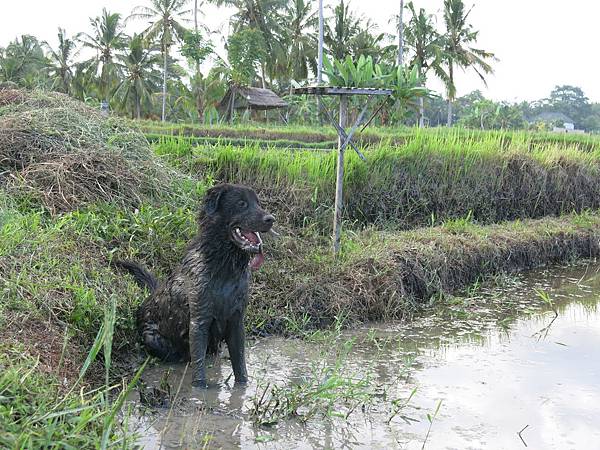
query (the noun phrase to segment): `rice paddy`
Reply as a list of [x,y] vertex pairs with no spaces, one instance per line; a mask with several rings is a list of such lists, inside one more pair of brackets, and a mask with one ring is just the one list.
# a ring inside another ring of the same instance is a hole
[[[375,224],[403,229],[441,223],[447,220],[470,216],[479,223],[492,223],[520,218],[536,218],[598,208],[600,204],[600,150],[583,151],[581,142],[547,142],[533,145],[532,136],[522,133],[479,132],[414,130],[403,145],[382,144],[365,148],[366,164],[350,149],[347,153],[344,183],[345,203],[344,218],[363,225]],[[249,184],[277,203],[281,219],[295,226],[317,222],[322,230],[327,230],[334,198],[335,156],[334,151],[290,150],[253,144],[238,146],[220,144],[208,146],[198,145],[188,137],[164,137],[154,146],[158,154],[168,156],[194,175],[210,174],[216,180]]]
[[[276,334],[316,340],[322,330],[340,329],[366,321],[408,320],[432,305],[444,305],[457,292],[503,274],[600,255],[600,163],[597,138],[457,130],[373,129],[358,139],[368,159],[364,163],[349,149],[345,177],[344,231],[340,258],[331,256],[329,234],[333,201],[335,153],[329,150],[334,134],[327,129],[238,127],[191,130],[178,125],[141,124],[152,129],[151,143],[118,119],[107,119],[63,96],[4,91],[0,111],[0,337],[0,447],[44,447],[55,441],[74,447],[87,447],[93,442],[131,447],[121,432],[126,416],[115,415],[135,379],[135,369],[124,363],[138,355],[135,310],[146,294],[130,279],[114,272],[109,263],[113,257],[136,259],[162,277],[178,262],[187,242],[195,235],[198,204],[207,188],[221,181],[249,184],[257,190],[265,207],[276,214],[280,238],[265,238],[267,264],[255,276],[247,320],[248,334],[259,336]],[[335,410],[334,396],[362,396],[366,387],[339,371],[322,390],[319,378],[304,380],[298,388],[266,389],[265,400],[255,403],[256,422],[287,420],[291,415],[324,416]],[[288,406],[275,405],[278,398]]]

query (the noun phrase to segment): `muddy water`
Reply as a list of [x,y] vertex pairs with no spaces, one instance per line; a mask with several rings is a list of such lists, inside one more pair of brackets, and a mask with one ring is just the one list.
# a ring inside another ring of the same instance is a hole
[[[600,264],[580,264],[574,267],[554,269],[499,281],[500,287],[478,289],[463,297],[449,300],[448,306],[409,324],[370,325],[349,333],[320,333],[304,341],[269,338],[252,343],[247,355],[252,382],[246,387],[234,386],[229,378],[231,371],[228,360],[218,359],[208,374],[213,383],[206,391],[192,389],[185,365],[170,366],[170,407],[156,408],[140,405],[137,393],[128,405],[135,415],[130,420],[140,437],[139,443],[147,448],[329,448],[484,449],[594,449],[600,447]],[[272,385],[285,389],[300,384],[317,389],[333,379],[341,381],[339,390],[325,391],[324,398],[306,398],[289,418],[280,412],[268,418],[277,397],[284,404],[284,396],[271,393]],[[149,386],[157,386],[167,367],[157,366],[148,369],[144,377]],[[550,307],[541,300],[539,292],[545,292],[553,303]],[[257,415],[270,425],[256,425]],[[264,406],[273,395],[270,408]],[[259,412],[253,415],[257,403]]]

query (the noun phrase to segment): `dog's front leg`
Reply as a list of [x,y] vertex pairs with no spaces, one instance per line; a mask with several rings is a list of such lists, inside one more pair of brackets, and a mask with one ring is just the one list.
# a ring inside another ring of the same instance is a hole
[[230,320],[227,332],[225,336],[234,373],[235,381],[238,383],[246,383],[248,380],[245,358],[245,333],[243,321],[243,314],[238,311]]
[[189,336],[190,354],[192,366],[192,385],[198,387],[207,388],[206,380],[205,363],[208,341],[208,336],[210,327],[212,320],[212,313],[208,305],[195,301],[190,303],[190,319]]

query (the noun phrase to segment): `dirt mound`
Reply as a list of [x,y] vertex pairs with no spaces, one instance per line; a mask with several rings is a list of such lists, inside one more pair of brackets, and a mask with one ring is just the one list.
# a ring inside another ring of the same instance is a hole
[[25,195],[40,202],[52,213],[64,212],[95,201],[117,202],[126,205],[137,205],[143,199],[157,195],[167,189],[166,183],[171,177],[165,175],[168,170],[155,159],[147,142],[143,135],[126,127],[119,119],[103,117],[99,112],[63,94],[38,91],[33,92],[4,88],[0,93],[0,186],[17,195]]

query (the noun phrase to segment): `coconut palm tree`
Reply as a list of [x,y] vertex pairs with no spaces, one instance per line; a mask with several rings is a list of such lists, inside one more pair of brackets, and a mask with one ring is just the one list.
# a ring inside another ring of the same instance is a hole
[[[420,81],[425,81],[429,70],[433,70],[442,80],[446,80],[446,75],[441,66],[442,62],[443,42],[442,36],[437,31],[434,23],[434,19],[433,15],[429,14],[422,8],[417,12],[412,1],[406,5],[411,15],[405,30],[405,39],[407,46],[412,54],[409,65],[417,68]],[[423,97],[419,97],[419,126],[424,127],[424,106]]]
[[465,10],[463,0],[444,0],[443,16],[446,30],[444,38],[444,59],[447,71],[446,87],[448,98],[447,127],[452,125],[452,104],[456,96],[455,75],[455,68],[471,69],[475,71],[482,81],[486,83],[484,75],[494,72],[488,61],[495,59],[494,53],[472,47],[477,40],[479,32],[474,30],[472,25],[467,22],[472,9]]
[[132,117],[140,119],[142,115],[142,105],[151,105],[152,94],[160,84],[160,73],[157,69],[161,61],[160,55],[157,48],[147,48],[142,37],[137,34],[130,40],[128,50],[117,56],[119,68],[124,77],[115,91],[114,97],[118,99],[122,108],[125,109],[130,105],[132,106]]
[[58,46],[55,51],[46,41],[44,44],[48,54],[48,67],[50,72],[51,84],[51,89],[55,90],[59,90],[67,94],[71,94],[71,85],[73,78],[73,72],[74,58],[76,58],[78,53],[75,39],[68,38],[64,29],[58,27]]
[[[247,28],[259,30],[261,32],[265,46],[266,53],[267,57],[260,62],[260,66],[262,86],[266,87],[267,83],[266,78],[268,72],[272,78],[277,74],[276,65],[278,59],[276,53],[278,47],[277,42],[281,37],[282,31],[287,24],[282,17],[282,8],[289,3],[285,0],[211,0],[211,2],[219,6],[225,5],[234,8],[235,12],[231,18],[232,34],[240,32]],[[267,69],[266,59],[274,64]]]
[[101,16],[89,19],[94,30],[92,34],[82,33],[78,35],[78,40],[86,47],[91,49],[97,53],[94,57],[85,62],[85,71],[90,78],[95,77],[99,74],[99,79],[98,88],[101,99],[108,103],[112,89],[117,82],[119,77],[118,68],[115,62],[116,51],[117,52],[126,46],[126,36],[124,32],[120,14],[116,13],[110,13],[104,8]]
[[30,88],[41,87],[46,83],[47,79],[46,67],[47,63],[44,53],[42,45],[34,36],[28,35],[23,35],[10,43],[3,51],[0,48],[0,81],[6,81],[13,82],[21,86]]
[[190,13],[190,9],[186,9],[189,0],[150,0],[151,7],[139,6],[134,9],[128,19],[142,19],[150,21],[150,26],[142,33],[146,40],[151,41],[155,41],[159,43],[163,59],[162,111],[161,120],[164,122],[166,118],[166,104],[167,90],[168,64],[170,48],[178,41],[182,42],[187,28],[182,23],[184,17]]
[[284,55],[286,76],[290,79],[299,80],[308,78],[309,68],[316,74],[317,42],[317,38],[315,33],[318,23],[317,11],[313,10],[309,2],[305,0],[293,0],[286,5],[283,14],[283,19],[287,26],[283,31],[283,35],[281,41],[282,57]]
[[330,24],[328,19],[325,28],[324,42],[328,49],[328,53],[336,59],[341,60],[345,59],[350,53],[348,43],[361,31],[360,20],[351,11],[348,4],[343,1],[345,0],[340,0],[339,4],[333,8],[333,24]]

